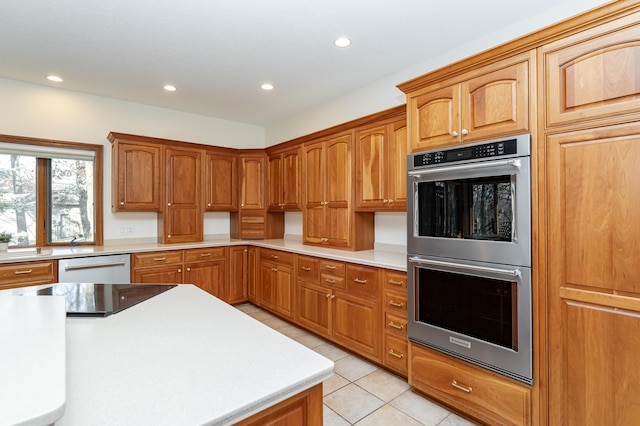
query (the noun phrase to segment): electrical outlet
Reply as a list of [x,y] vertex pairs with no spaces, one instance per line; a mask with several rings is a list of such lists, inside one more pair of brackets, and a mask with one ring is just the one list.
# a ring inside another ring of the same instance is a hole
[[120,235],[132,235],[134,234],[134,230],[133,226],[121,226],[119,231]]

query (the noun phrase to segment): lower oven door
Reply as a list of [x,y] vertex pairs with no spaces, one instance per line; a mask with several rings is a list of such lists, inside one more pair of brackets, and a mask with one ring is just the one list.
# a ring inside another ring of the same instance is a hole
[[531,268],[501,265],[422,256],[408,255],[409,304],[408,335],[410,340],[449,354],[527,383],[532,384],[532,330],[531,307]]

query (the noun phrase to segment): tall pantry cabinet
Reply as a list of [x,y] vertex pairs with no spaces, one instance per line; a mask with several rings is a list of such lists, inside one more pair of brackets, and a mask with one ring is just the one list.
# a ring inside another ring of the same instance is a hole
[[541,141],[546,179],[543,217],[546,221],[547,272],[549,340],[549,425],[636,425],[640,416],[640,370],[637,362],[640,351],[640,218],[640,80],[640,10],[630,14],[543,46],[540,50],[545,72],[544,91],[544,137]]

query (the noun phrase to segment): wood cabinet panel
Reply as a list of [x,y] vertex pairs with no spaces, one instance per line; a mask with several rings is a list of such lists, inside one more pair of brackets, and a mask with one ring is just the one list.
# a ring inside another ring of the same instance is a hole
[[415,152],[435,149],[473,141],[490,139],[529,131],[530,127],[529,110],[530,73],[535,69],[535,51],[530,51],[467,73],[451,81],[451,85],[442,87],[447,82],[413,93],[408,93],[409,111],[413,125],[411,131],[411,150]]
[[246,209],[263,210],[265,207],[265,164],[266,160],[264,155],[240,155],[241,175],[241,195],[240,199],[241,205],[241,209]]
[[294,426],[298,425],[315,426],[322,426],[323,422],[322,383],[315,386],[248,418],[237,423],[237,426],[262,426],[266,425],[275,426]]
[[182,264],[178,265],[168,265],[142,269],[134,269],[133,272],[132,283],[152,284],[159,284],[170,283],[181,284],[183,281],[183,277]]
[[296,255],[298,268],[297,271],[297,277],[298,281],[304,281],[313,283],[317,283],[319,280],[319,260],[313,257],[298,255],[297,257]]
[[348,264],[346,270],[346,289],[349,294],[359,294],[379,300],[378,269],[376,268],[360,265]]
[[380,350],[381,328],[379,324],[379,319],[380,313],[378,303],[367,299],[350,296],[342,292],[335,291],[335,298],[332,298],[332,333],[333,337],[337,342],[368,356],[369,358],[380,361]]
[[0,289],[4,289],[42,284],[49,284],[57,282],[57,260],[47,260],[49,261],[26,262],[4,264],[0,265]]
[[406,177],[407,155],[410,150],[409,144],[406,115],[403,115],[401,120],[395,122],[389,125],[390,129],[389,140],[387,147],[387,156],[388,162],[386,172],[388,190],[387,195],[389,200],[388,205],[388,211],[406,211],[406,204],[407,192]]
[[465,412],[489,424],[512,425],[529,425],[531,420],[531,397],[529,388],[515,383],[496,374],[490,373],[443,354],[415,344],[410,344],[411,369],[409,383],[428,395]]
[[269,198],[268,207],[270,211],[300,211],[302,206],[300,190],[301,174],[300,147],[280,153],[270,155],[268,161],[268,194]]
[[203,232],[204,210],[202,206],[202,183],[203,177],[202,172],[203,154],[202,150],[164,146],[165,170],[164,184],[165,188],[165,204],[159,218],[159,240],[163,243],[195,242],[203,240]]
[[331,294],[328,290],[320,286],[304,281],[298,281],[298,294],[296,308],[296,320],[299,324],[312,331],[324,337],[329,336],[331,324],[330,298]]
[[640,46],[637,41],[640,37],[640,14],[636,13],[620,19],[544,46],[541,50],[544,56],[545,73],[546,111],[546,126],[553,126],[591,120],[607,118],[640,111],[640,81],[637,77],[640,73]]
[[231,246],[229,249],[229,277],[226,283],[224,292],[227,303],[232,304],[238,304],[248,301],[247,291],[248,287],[248,276],[249,272],[248,257],[248,246]]
[[408,345],[408,341],[406,337],[402,337],[400,338],[388,333],[385,333],[384,338],[383,363],[386,367],[399,374],[402,376],[406,377],[408,373],[408,362],[409,356]]
[[294,311],[294,284],[293,271],[291,267],[281,264],[276,265],[275,280],[275,308],[276,312],[288,318],[293,318],[294,314],[293,309]]
[[237,194],[238,183],[237,174],[237,156],[232,154],[227,154],[207,152],[206,158],[205,179],[205,203],[206,211],[237,211],[238,207]]
[[260,277],[260,274],[258,258],[258,248],[251,246],[248,247],[247,260],[248,265],[247,266],[247,281],[247,296],[249,300],[254,303],[259,304],[259,288],[257,283]]
[[130,142],[123,140],[114,139],[112,143],[112,212],[127,211],[138,211],[159,212],[161,208],[161,189],[162,185],[161,168],[162,148],[160,144],[136,142]]
[[181,265],[183,262],[183,252],[180,250],[174,250],[170,251],[160,251],[144,253],[132,253],[132,265],[133,269],[157,266],[164,266],[170,264],[176,264]]
[[226,280],[227,282],[226,263],[226,259],[218,260],[194,263],[189,264],[185,264],[184,284],[193,284],[206,291],[216,297],[221,299],[226,300],[226,296],[224,290]]
[[213,247],[209,248],[191,249],[184,251],[184,263],[191,263],[207,261],[218,259],[226,259],[226,247]]

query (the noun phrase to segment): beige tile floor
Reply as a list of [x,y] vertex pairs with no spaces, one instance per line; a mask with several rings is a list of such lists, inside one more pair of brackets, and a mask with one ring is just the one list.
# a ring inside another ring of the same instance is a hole
[[470,426],[474,424],[440,406],[413,393],[405,379],[399,377],[363,359],[352,355],[327,341],[289,323],[251,304],[243,304],[237,308],[268,326],[291,338],[334,361],[335,365],[335,374],[323,384],[324,402],[324,426],[335,426],[356,425],[360,426],[383,425],[398,426],[402,425],[451,426]]

